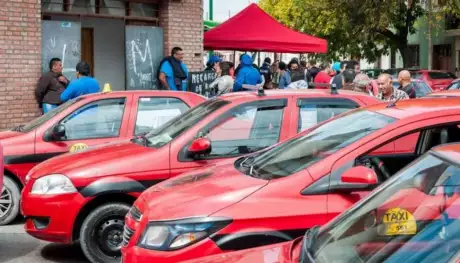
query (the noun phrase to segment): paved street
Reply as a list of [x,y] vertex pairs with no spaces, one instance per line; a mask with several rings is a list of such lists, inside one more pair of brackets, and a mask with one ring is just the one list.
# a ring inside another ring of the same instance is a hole
[[42,263],[46,262],[65,263],[70,262],[74,263],[87,262],[84,257],[78,245],[70,246],[68,245],[54,244],[38,240],[26,234],[23,228],[23,221],[16,221],[13,225],[5,226],[0,226],[0,262],[5,263]]

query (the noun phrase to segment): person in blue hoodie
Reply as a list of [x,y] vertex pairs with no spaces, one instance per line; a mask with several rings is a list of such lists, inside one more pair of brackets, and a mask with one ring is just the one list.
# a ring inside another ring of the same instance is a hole
[[60,98],[63,103],[74,98],[78,97],[82,95],[90,94],[99,92],[100,88],[99,84],[97,80],[90,76],[90,65],[84,61],[80,61],[76,67],[76,71],[77,79],[71,82],[61,95]]
[[252,85],[256,85],[262,83],[262,79],[260,74],[258,70],[257,69],[253,67],[253,64],[251,56],[244,54],[241,58],[241,68],[238,72],[236,76],[236,79],[234,84],[233,89],[234,92],[238,91],[242,91],[246,90],[241,86],[244,84]]

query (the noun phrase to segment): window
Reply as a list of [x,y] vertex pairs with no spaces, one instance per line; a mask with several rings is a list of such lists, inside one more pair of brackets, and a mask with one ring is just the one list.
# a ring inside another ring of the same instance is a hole
[[411,54],[410,59],[408,62],[408,68],[412,68],[419,67],[420,65],[420,54],[419,45],[411,45],[407,47],[410,49]]
[[303,131],[312,127],[319,123],[329,119],[347,111],[354,109],[359,107],[359,105],[352,101],[347,99],[299,99],[298,101],[299,109],[300,107],[299,113],[298,132]]
[[278,142],[280,135],[283,111],[286,100],[273,100],[246,104],[235,107],[217,119],[211,127],[203,132],[211,141],[212,150],[209,157],[223,157],[251,153],[272,145]]
[[115,99],[108,99],[96,101],[85,105],[68,116],[60,123],[65,126],[66,140],[72,140],[87,139],[104,138],[117,137],[119,134],[122,122],[125,105],[125,98],[119,98]]
[[456,81],[458,82],[451,83],[447,89],[450,90],[460,89],[460,81]]
[[445,72],[429,72],[428,74],[431,79],[452,79],[452,77],[449,73]]
[[415,87],[416,97],[418,98],[423,97],[431,93],[432,93],[432,91],[428,85],[424,82],[412,82],[413,86]]
[[144,134],[158,128],[167,122],[175,117],[180,115],[190,108],[182,101],[176,98],[169,98],[147,97],[143,97],[139,98],[138,105],[136,123],[135,128],[134,135]]

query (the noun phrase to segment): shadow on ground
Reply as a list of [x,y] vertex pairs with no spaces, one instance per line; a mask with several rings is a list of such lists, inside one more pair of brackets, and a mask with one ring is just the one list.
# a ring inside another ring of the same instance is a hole
[[59,244],[51,243],[44,246],[41,251],[41,256],[45,259],[51,262],[56,262],[60,263],[67,262],[77,263],[84,262],[88,262],[82,252],[79,244],[75,244],[71,245]]

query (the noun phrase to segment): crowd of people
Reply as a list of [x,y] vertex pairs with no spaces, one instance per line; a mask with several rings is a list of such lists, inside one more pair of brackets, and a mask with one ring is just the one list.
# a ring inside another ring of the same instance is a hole
[[322,63],[318,66],[315,60],[306,61],[295,58],[287,63],[277,60],[272,63],[270,58],[266,58],[260,68],[254,64],[251,57],[247,54],[243,54],[240,58],[240,63],[235,70],[233,63],[225,61],[216,56],[212,56],[209,60],[206,66],[206,70],[212,70],[216,72],[218,78],[210,85],[218,90],[216,94],[221,95],[225,93],[242,91],[259,87],[266,89],[327,89],[334,88],[340,90],[349,90],[366,93],[371,96],[375,96],[383,101],[393,101],[403,99],[416,98],[416,92],[411,80],[411,75],[409,71],[403,70],[399,73],[397,81],[401,84],[399,88],[394,88],[393,83],[394,79],[388,74],[381,74],[376,80],[372,79],[366,74],[361,72],[359,63],[355,61],[348,61],[336,62],[332,64],[328,63]]

